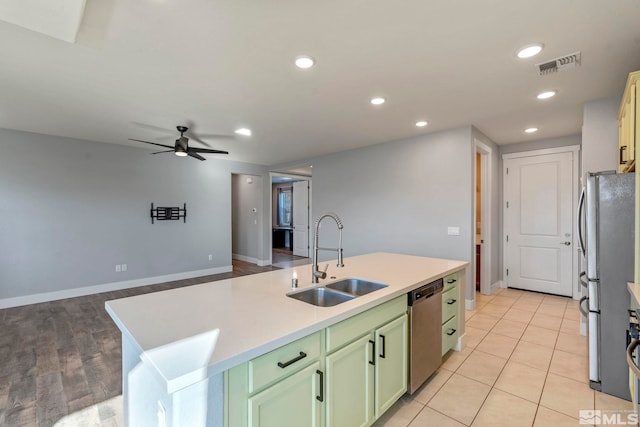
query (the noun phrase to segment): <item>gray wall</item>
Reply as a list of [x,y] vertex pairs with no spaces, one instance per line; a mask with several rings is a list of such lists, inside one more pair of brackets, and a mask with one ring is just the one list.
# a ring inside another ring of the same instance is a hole
[[582,169],[583,173],[607,170],[617,170],[618,160],[617,156],[618,136],[618,112],[621,100],[621,96],[617,96],[591,101],[584,104],[583,116],[582,149]]
[[[471,126],[339,153],[313,159],[313,218],[327,211],[336,212],[344,222],[344,248],[346,256],[362,254],[377,251],[384,251],[471,261],[475,231],[473,227],[473,189],[472,164],[475,153],[472,142]],[[337,240],[336,227],[329,218],[323,224],[320,235],[320,246],[335,247]],[[447,226],[460,226],[460,236],[447,236]],[[325,252],[320,254],[320,259],[336,258],[334,253]],[[473,298],[473,287],[467,286],[470,293],[466,298]],[[337,267],[329,266],[329,273]],[[466,283],[472,283],[468,275]]]
[[[232,177],[232,253],[241,257],[251,258],[256,261],[262,261],[261,241],[262,237],[263,217],[260,213],[262,210],[263,198],[262,177],[249,175],[235,174]],[[250,184],[248,178],[252,181]]]
[[[537,140],[514,144],[500,145],[500,162],[502,162],[502,154],[515,153],[545,149],[576,145],[581,145],[582,138],[581,135],[570,135],[561,137]],[[500,165],[500,172],[502,169],[502,165]],[[501,172],[499,176],[502,176]]]
[[[0,299],[205,269],[229,267],[231,263],[231,172],[264,175],[266,167],[213,159],[201,162],[191,158],[177,158],[170,154],[151,156],[150,150],[0,129],[0,217]],[[181,221],[149,222],[150,202],[165,206],[180,206],[186,201],[188,213],[186,224]],[[128,264],[128,271],[115,273],[115,264]],[[208,261],[208,254],[212,254],[214,260]]]

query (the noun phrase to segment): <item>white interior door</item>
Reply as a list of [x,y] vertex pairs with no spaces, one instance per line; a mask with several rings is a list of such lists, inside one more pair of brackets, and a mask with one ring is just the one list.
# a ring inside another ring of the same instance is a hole
[[309,188],[308,181],[297,181],[293,183],[293,254],[298,256],[309,257]]
[[507,286],[529,290],[568,296],[572,295],[573,249],[573,156],[571,152],[558,153],[508,159],[504,160],[505,236],[505,277]]

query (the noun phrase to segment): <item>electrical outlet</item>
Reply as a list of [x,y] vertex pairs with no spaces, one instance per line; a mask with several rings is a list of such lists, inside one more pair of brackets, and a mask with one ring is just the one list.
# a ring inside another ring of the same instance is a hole
[[115,271],[117,272],[121,272],[121,264],[120,266],[119,264],[115,266]]
[[122,264],[121,267],[121,271],[123,272],[127,271],[127,264]]
[[212,254],[209,254],[208,257],[209,261],[212,261]]
[[460,235],[460,227],[448,227],[447,232],[448,235],[453,235],[457,236]]

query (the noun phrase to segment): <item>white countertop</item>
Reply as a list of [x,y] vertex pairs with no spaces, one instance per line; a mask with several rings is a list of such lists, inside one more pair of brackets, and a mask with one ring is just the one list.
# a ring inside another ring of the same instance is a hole
[[208,367],[209,376],[216,374],[392,299],[436,278],[465,268],[468,262],[386,253],[373,253],[344,259],[344,268],[336,268],[335,261],[329,262],[326,282],[347,277],[354,277],[386,283],[388,287],[331,307],[318,307],[289,297],[293,272],[297,272],[300,289],[312,286],[310,265],[268,272],[163,291],[106,302],[106,309],[122,332],[138,345],[140,352],[150,353],[155,349],[217,329],[219,333]]

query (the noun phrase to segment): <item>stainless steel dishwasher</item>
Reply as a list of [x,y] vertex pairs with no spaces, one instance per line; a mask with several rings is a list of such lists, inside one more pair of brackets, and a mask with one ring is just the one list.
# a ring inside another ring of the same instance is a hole
[[409,319],[409,359],[408,390],[411,395],[435,372],[442,362],[442,299],[443,279],[441,278],[408,293]]

